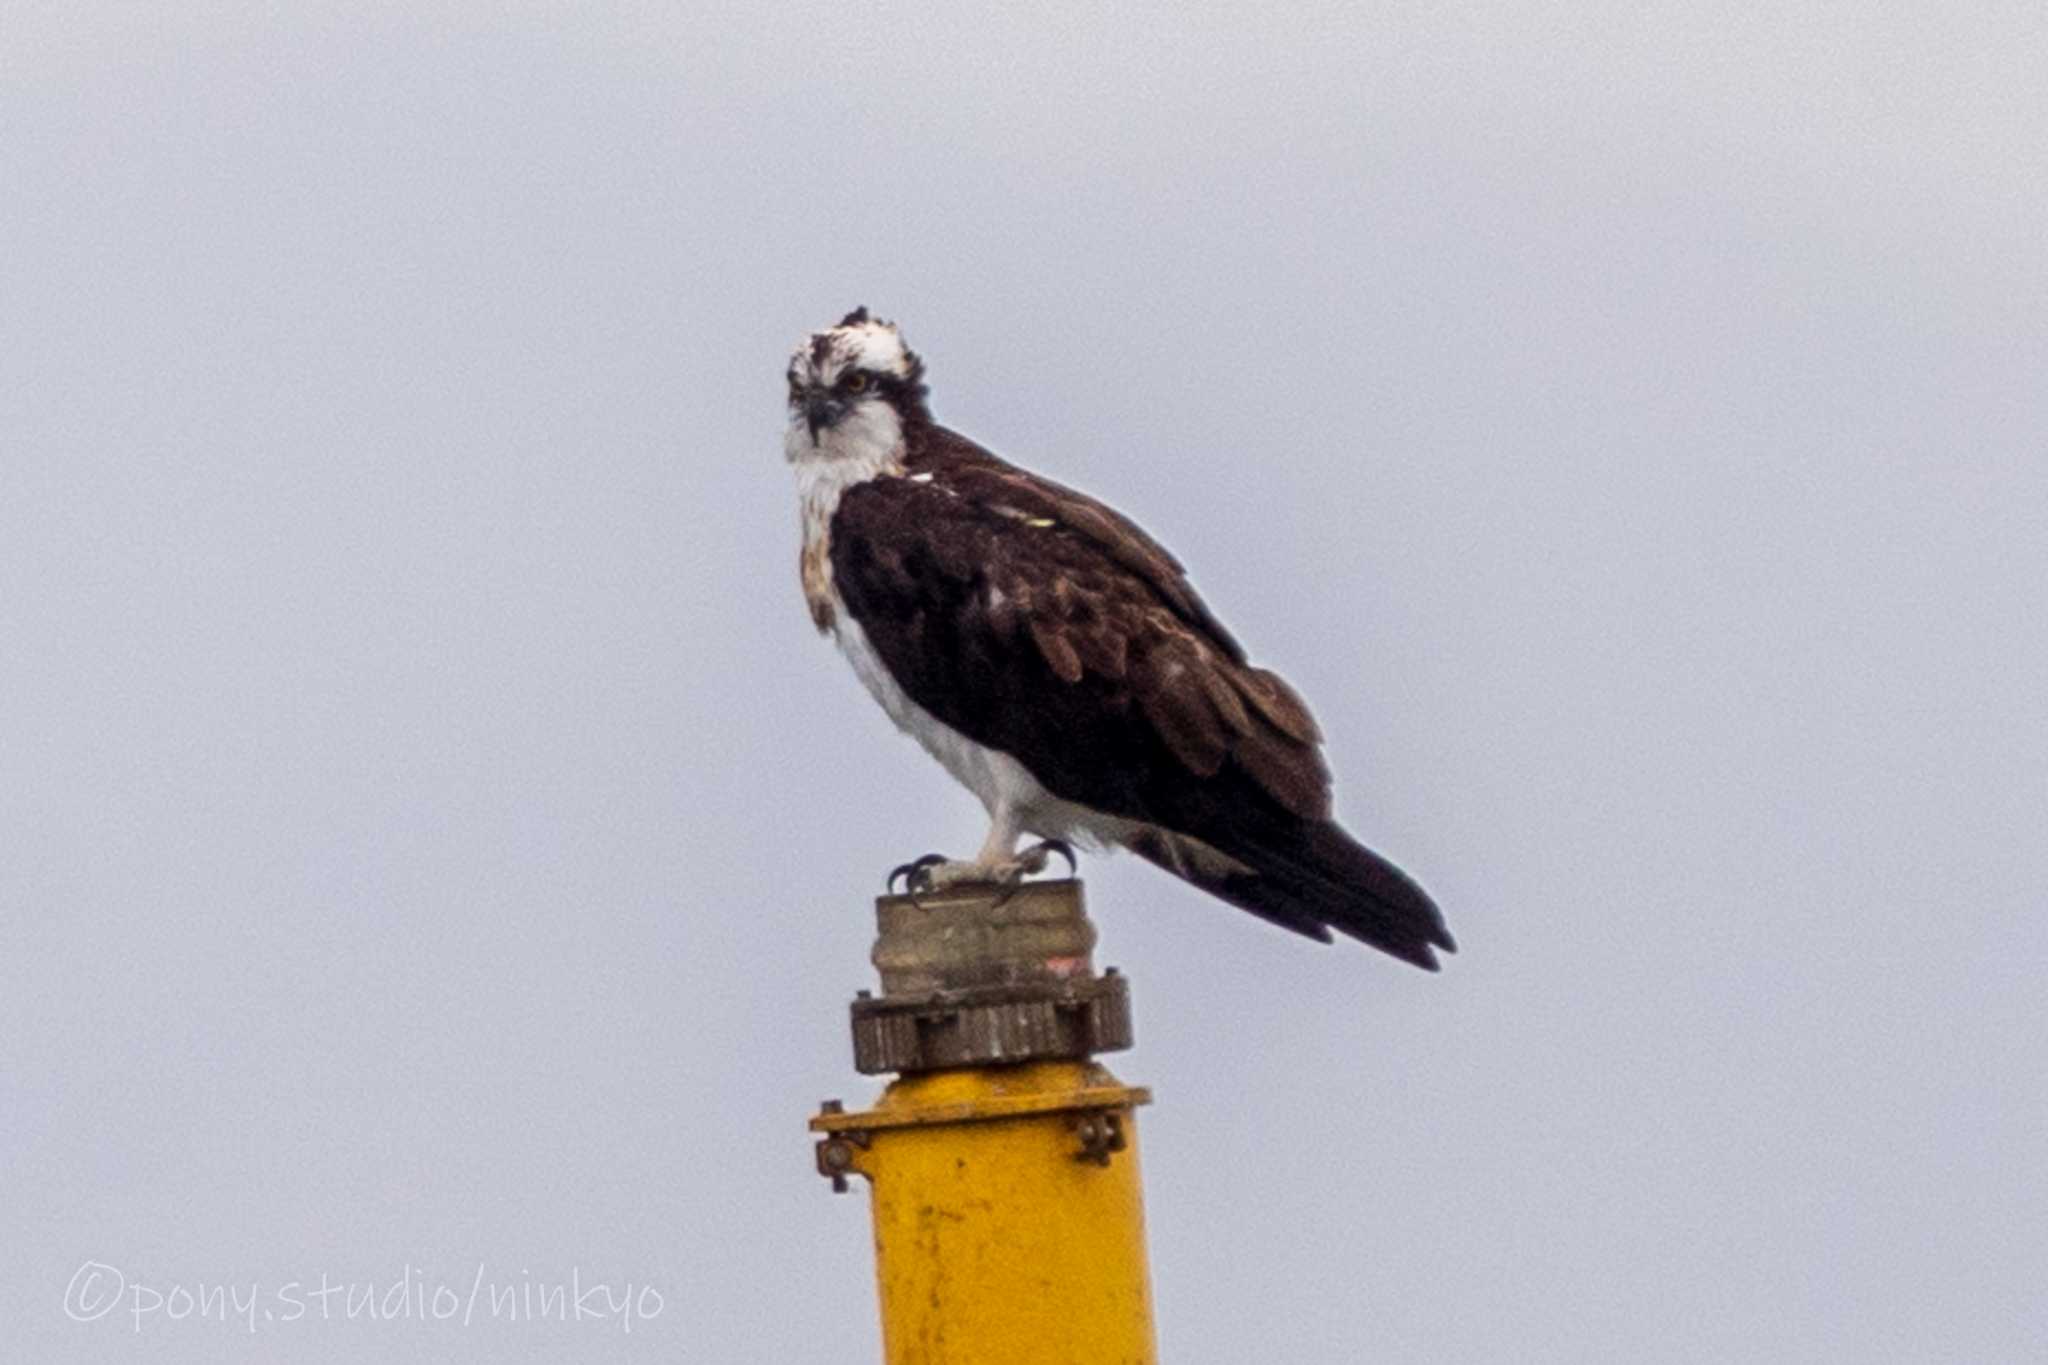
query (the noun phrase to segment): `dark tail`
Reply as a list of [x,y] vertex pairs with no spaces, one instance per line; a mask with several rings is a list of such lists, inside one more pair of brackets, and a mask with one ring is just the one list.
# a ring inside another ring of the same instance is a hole
[[1266,832],[1226,850],[1232,867],[1213,857],[1193,853],[1186,841],[1167,835],[1131,845],[1141,856],[1225,901],[1290,930],[1327,943],[1334,930],[1429,971],[1438,970],[1436,951],[1456,952],[1456,946],[1435,903],[1421,887],[1397,867],[1353,839],[1332,821],[1292,823],[1283,829]]

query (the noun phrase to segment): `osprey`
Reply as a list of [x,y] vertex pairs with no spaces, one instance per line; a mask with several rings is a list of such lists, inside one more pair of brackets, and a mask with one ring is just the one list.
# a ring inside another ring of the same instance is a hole
[[[859,309],[800,343],[789,362],[786,454],[799,482],[803,536],[799,575],[814,625],[831,635],[875,700],[986,806],[992,825],[980,852],[965,862],[929,856],[906,868],[913,889],[968,883],[1014,884],[1069,841],[1126,848],[1184,880],[1282,927],[1328,943],[1333,929],[1429,970],[1454,944],[1435,905],[1419,885],[1335,824],[1318,729],[1302,701],[1278,675],[1257,666],[1191,588],[1179,563],[1133,523],[1096,500],[1009,464],[930,418],[923,365],[893,326]],[[1019,851],[1025,834],[1043,841]]]

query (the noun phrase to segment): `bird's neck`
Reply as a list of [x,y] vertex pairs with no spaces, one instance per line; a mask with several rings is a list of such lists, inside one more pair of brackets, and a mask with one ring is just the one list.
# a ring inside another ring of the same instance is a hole
[[815,625],[824,632],[837,622],[830,563],[831,524],[845,490],[880,477],[901,476],[905,471],[905,431],[893,408],[870,403],[813,437],[804,421],[793,422],[786,435],[785,450],[797,476],[803,539],[800,567],[803,588]]

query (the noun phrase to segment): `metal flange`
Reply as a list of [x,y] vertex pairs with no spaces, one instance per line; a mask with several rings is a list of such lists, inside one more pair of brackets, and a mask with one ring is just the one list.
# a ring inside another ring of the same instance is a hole
[[1077,1060],[1130,1047],[1134,1038],[1127,981],[1113,969],[1103,975],[856,999],[850,1010],[855,1066],[863,1074],[909,1073],[955,1067],[1047,1060]]

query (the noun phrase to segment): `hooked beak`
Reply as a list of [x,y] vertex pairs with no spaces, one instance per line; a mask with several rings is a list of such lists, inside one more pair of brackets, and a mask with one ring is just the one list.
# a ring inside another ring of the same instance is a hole
[[823,392],[813,392],[806,397],[804,407],[805,418],[814,446],[818,445],[818,435],[821,428],[830,428],[844,415],[845,405]]

